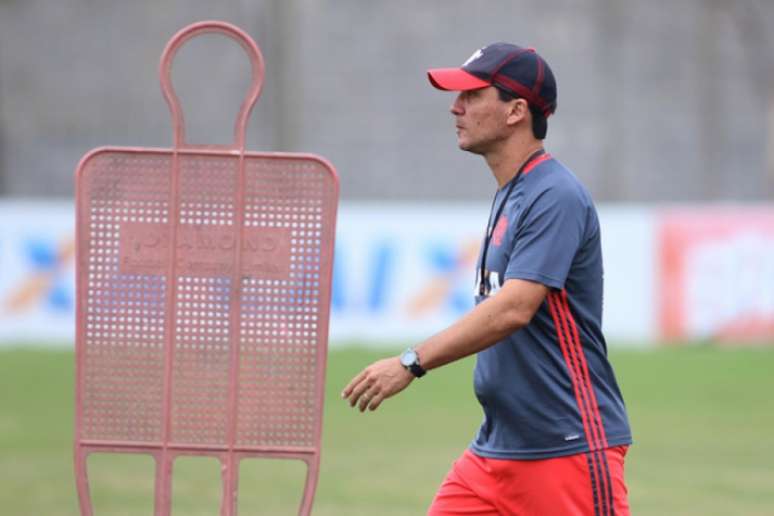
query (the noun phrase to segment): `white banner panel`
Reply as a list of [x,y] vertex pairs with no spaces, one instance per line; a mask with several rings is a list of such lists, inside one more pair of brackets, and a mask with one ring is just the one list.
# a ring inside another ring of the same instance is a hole
[[2,202],[0,206],[0,343],[61,343],[72,345],[74,334],[75,290],[74,283],[74,205],[69,202]]
[[[474,266],[489,212],[489,204],[345,204],[339,209],[330,331],[332,345],[343,341],[384,344],[407,345],[441,330],[473,307]],[[0,205],[0,343],[21,342],[71,344],[74,333],[74,213],[72,203],[6,202]],[[640,343],[652,341],[658,334],[653,287],[655,280],[654,215],[650,209],[622,206],[607,206],[600,209],[606,275],[604,328],[609,341]]]
[[[437,332],[450,324],[472,307],[476,260],[489,213],[489,205],[440,205],[351,205],[341,207],[337,244],[331,329],[333,338],[355,340],[404,341],[408,344]],[[600,208],[605,269],[605,311],[602,326],[609,340],[635,345],[645,345],[657,337],[658,328],[654,308],[654,217],[649,209],[618,206]]]
[[609,340],[622,341],[632,344],[651,342],[659,337],[659,330],[655,307],[656,264],[655,233],[655,217],[653,209],[626,205],[602,205],[598,210],[600,218],[604,274],[603,332]]
[[488,214],[488,205],[406,205],[392,204],[388,206],[378,205],[346,205],[341,208],[337,236],[331,329],[333,338],[354,339],[402,340],[413,341],[438,331],[472,308],[475,261]]

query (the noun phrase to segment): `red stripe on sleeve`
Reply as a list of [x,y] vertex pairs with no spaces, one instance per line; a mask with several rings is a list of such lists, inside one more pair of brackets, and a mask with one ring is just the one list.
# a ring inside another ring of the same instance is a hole
[[580,341],[578,329],[570,310],[566,290],[562,290],[561,295],[563,308],[567,316],[572,332],[572,340],[575,347],[579,352],[582,377],[590,392],[591,398],[591,406],[593,410],[593,414],[596,422],[599,428],[600,437],[600,443],[602,448],[608,447],[605,431],[603,426],[595,393],[591,382],[586,359]]
[[591,451],[589,455],[592,461],[592,466],[590,470],[592,481],[597,487],[593,495],[597,498],[595,505],[603,507],[602,495],[603,491],[601,479],[602,475],[601,466],[598,462],[597,454],[595,453],[596,443],[592,433],[588,408],[588,401],[580,380],[580,376],[577,362],[571,356],[571,350],[568,342],[570,334],[561,305],[561,299],[557,293],[551,292],[547,297],[549,309],[557,331],[557,336],[561,351],[564,357],[575,395],[576,400],[581,417],[585,435]]

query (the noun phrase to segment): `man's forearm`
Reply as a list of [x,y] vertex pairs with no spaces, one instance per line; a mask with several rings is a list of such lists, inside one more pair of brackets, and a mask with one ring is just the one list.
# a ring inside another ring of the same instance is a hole
[[479,304],[451,326],[421,343],[416,348],[422,367],[428,370],[439,367],[487,348],[528,324],[544,296],[537,292],[530,296],[520,296],[504,290]]
[[[544,285],[524,280],[512,279],[506,281],[498,293],[481,303],[450,327],[425,341],[416,348],[421,366],[426,369],[433,369],[482,350],[494,344],[527,324],[545,298],[548,290]],[[352,379],[342,392],[342,397],[349,400],[352,406],[359,405],[360,410],[374,410],[386,399],[405,389],[415,377],[406,370],[397,357],[390,357],[376,362],[367,367]]]

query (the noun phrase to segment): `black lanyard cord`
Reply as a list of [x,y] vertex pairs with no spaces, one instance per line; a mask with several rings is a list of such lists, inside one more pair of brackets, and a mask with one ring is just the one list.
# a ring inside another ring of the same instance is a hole
[[484,241],[480,265],[479,288],[479,295],[483,296],[487,293],[488,278],[485,274],[486,270],[486,258],[490,242],[495,226],[498,222],[505,206],[506,205],[513,190],[520,177],[526,168],[537,158],[545,153],[545,149],[540,149],[529,156],[520,168],[512,180],[511,180],[503,200],[500,204],[493,219],[492,215],[494,208],[497,195],[493,198],[492,205],[490,209],[490,216]]

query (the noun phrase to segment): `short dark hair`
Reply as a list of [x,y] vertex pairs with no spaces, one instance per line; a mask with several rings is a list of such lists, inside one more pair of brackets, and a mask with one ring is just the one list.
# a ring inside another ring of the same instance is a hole
[[[547,132],[547,119],[540,110],[528,102],[528,106],[532,117],[532,130],[534,137],[540,140],[545,139]],[[507,102],[511,100],[522,98],[511,93],[501,88],[497,87],[499,99],[503,102]]]

